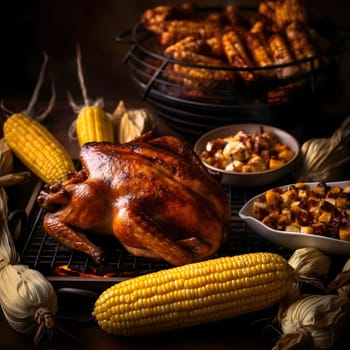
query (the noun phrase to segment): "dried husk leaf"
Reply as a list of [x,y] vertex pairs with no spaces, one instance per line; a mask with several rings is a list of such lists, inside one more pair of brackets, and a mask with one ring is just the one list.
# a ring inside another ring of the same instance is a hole
[[314,181],[339,181],[339,180],[343,174],[345,165],[350,159],[350,115],[343,122],[339,129],[335,131],[330,138],[316,138],[308,140],[302,145],[299,158],[300,162],[297,168],[296,180],[301,182]]
[[[278,341],[274,350],[297,349],[299,345],[300,348],[317,349],[328,349],[335,345],[337,340],[343,333],[346,327],[348,327],[350,322],[350,301],[347,297],[336,295],[303,295],[289,307],[281,317],[280,320],[283,335]],[[312,340],[312,346],[310,346],[310,337]]]
[[344,265],[342,272],[340,272],[328,286],[327,290],[328,294],[336,290],[339,295],[344,296],[350,298],[350,258],[349,258]]
[[12,265],[10,264],[1,269],[0,274],[0,300],[1,307],[6,318],[11,327],[21,333],[34,333],[38,327],[37,321],[44,309],[45,311],[45,328],[50,329],[54,328],[54,317],[57,311],[57,301],[56,294],[52,286],[41,273],[24,265]]
[[0,177],[0,187],[4,187],[11,186],[18,183],[23,181],[29,178],[31,174],[29,171],[23,171],[25,172],[13,173],[8,174],[1,176]]
[[13,167],[13,161],[14,159],[13,154],[11,150],[7,144],[4,138],[0,138],[0,176],[2,176],[8,174],[12,171]]
[[0,305],[4,315],[10,326],[20,333],[34,333],[34,344],[37,345],[44,332],[50,330],[54,327],[54,318],[57,311],[57,298],[53,287],[49,281],[37,270],[31,269],[27,266],[20,264],[20,259],[17,253],[13,239],[9,229],[7,220],[8,218],[7,195],[3,187],[0,187],[0,291]]
[[291,257],[290,257],[288,261],[289,265],[293,267],[296,273],[301,275],[319,277],[326,277],[330,271],[331,261],[330,257],[326,255],[322,252],[316,248],[312,247],[306,247],[295,250]]
[[110,116],[113,124],[115,136],[115,140],[120,143],[125,143],[131,141],[140,136],[146,132],[152,129],[152,123],[148,112],[144,109],[130,109],[126,108],[123,100],[120,100],[111,116]]

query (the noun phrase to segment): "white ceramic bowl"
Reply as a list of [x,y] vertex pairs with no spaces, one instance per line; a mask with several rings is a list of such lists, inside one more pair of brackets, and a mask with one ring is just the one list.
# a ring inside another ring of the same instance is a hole
[[281,129],[269,125],[261,124],[245,123],[247,124],[234,124],[214,129],[203,135],[198,139],[194,146],[194,150],[198,156],[205,150],[207,142],[217,138],[235,135],[239,131],[244,131],[248,134],[256,133],[259,128],[262,127],[267,131],[272,131],[279,138],[281,143],[286,144],[295,154],[293,158],[283,166],[275,169],[258,172],[245,173],[228,171],[223,170],[203,162],[207,168],[212,170],[221,174],[221,183],[225,185],[245,187],[262,186],[276,182],[291,172],[293,172],[299,154],[300,146],[297,140],[292,135]]
[[[276,230],[270,228],[254,217],[253,210],[253,204],[258,196],[260,196],[264,193],[262,193],[252,198],[243,206],[239,212],[240,218],[245,221],[252,230],[259,235],[279,246],[286,247],[292,249],[297,249],[307,247],[312,247],[317,248],[326,254],[333,255],[350,255],[350,241],[346,241],[327,237],[310,234],[288,232]],[[350,184],[350,181],[342,181],[340,182],[327,182],[328,185],[333,186],[338,185],[344,188],[345,186]],[[320,182],[313,182],[311,183],[306,183],[312,188]],[[287,185],[285,186],[280,186],[280,188],[285,188],[291,185]]]

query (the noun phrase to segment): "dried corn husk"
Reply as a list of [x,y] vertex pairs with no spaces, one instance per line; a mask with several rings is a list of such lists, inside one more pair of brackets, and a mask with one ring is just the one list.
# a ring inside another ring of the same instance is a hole
[[344,296],[350,298],[350,258],[349,258],[344,265],[343,269],[342,270],[329,285],[327,289],[328,292],[332,292],[336,290],[339,295]]
[[111,116],[115,132],[115,140],[120,143],[123,143],[131,141],[140,136],[147,131],[152,130],[152,124],[149,115],[145,109],[127,109],[125,106],[124,101],[121,100],[114,111]]
[[285,313],[281,314],[279,319],[282,329],[283,335],[277,342],[273,350],[302,349],[328,349],[334,346],[341,335],[350,322],[350,301],[347,297],[336,295],[302,295],[299,299],[289,306]]
[[0,138],[0,187],[10,186],[23,181],[30,177],[30,171],[26,171],[15,173],[10,173],[13,169],[13,162],[14,158],[11,150],[8,146],[4,138]]
[[301,182],[314,181],[339,181],[339,180],[343,174],[344,166],[350,159],[350,115],[344,121],[338,130],[337,129],[330,138],[317,138],[306,141],[302,146],[300,152],[300,165],[297,167],[296,180]]
[[322,291],[324,290],[323,280],[328,274],[330,270],[331,260],[329,257],[317,249],[312,247],[306,247],[304,248],[300,248],[294,251],[288,261],[289,265],[293,268],[295,278],[288,295],[279,305],[278,318],[280,318],[282,314],[286,312],[290,305],[300,298],[301,294],[301,283],[305,283]]
[[294,269],[298,274],[307,276],[316,277],[326,277],[330,271],[331,261],[330,257],[326,255],[316,248],[312,247],[306,247],[295,250],[291,257],[289,258],[288,262]]
[[[8,222],[8,217],[7,196],[4,188],[0,185],[0,305],[4,315],[10,325],[17,331],[23,333],[31,333],[35,332],[34,343],[38,343],[44,331],[48,329],[52,329],[54,325],[54,316],[57,311],[57,298],[54,289],[47,279],[39,272],[28,267],[20,264],[20,259],[17,253],[12,236],[9,231]],[[13,169],[8,159],[0,162],[1,167],[0,172],[2,175],[0,181],[6,179],[8,184],[23,180],[22,176],[16,177],[17,174],[5,174]],[[11,157],[2,143],[0,159],[4,160],[4,157]]]
[[13,154],[11,150],[7,144],[4,138],[0,138],[0,176],[8,174],[13,170],[13,161],[14,159]]
[[10,325],[17,331],[21,333],[35,333],[34,342],[36,346],[44,331],[53,329],[54,323],[54,317],[57,311],[57,298],[54,289],[49,281],[39,272],[19,263],[19,257],[15,249],[15,246],[8,228],[7,221],[7,197],[3,188],[0,188],[1,217],[0,246],[0,304],[5,317]]

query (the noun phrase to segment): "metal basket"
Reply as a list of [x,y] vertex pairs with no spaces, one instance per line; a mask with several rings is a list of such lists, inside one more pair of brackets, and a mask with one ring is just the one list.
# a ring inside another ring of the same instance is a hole
[[[136,23],[132,30],[121,34],[117,38],[117,42],[131,44],[130,48],[124,59],[124,63],[128,66],[131,78],[142,97],[152,105],[159,116],[163,118],[171,128],[182,134],[195,138],[207,131],[216,127],[233,123],[254,122],[259,122],[281,127],[280,120],[283,116],[284,122],[288,117],[288,113],[295,116],[302,106],[303,111],[307,111],[316,104],[320,104],[320,100],[338,90],[334,87],[339,86],[337,57],[342,53],[338,48],[331,51],[328,50],[317,56],[287,64],[261,67],[248,67],[244,68],[204,66],[177,61],[164,55],[155,35],[144,29],[141,23]],[[237,76],[243,71],[248,71],[265,77],[253,82],[247,83],[237,79],[226,81],[211,79],[192,78],[190,81],[180,74],[174,74],[171,69],[174,64],[212,72],[228,71]],[[275,73],[291,67],[297,68],[298,73],[286,78],[281,78]],[[316,61],[327,59],[327,63],[316,69]]]

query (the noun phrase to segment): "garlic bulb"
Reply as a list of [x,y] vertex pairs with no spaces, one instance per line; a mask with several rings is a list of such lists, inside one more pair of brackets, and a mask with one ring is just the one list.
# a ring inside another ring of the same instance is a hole
[[301,348],[316,349],[327,349],[335,345],[336,341],[341,335],[349,324],[350,320],[350,301],[347,297],[336,295],[303,295],[298,300],[291,304],[284,314],[279,319],[283,333],[283,335],[276,344],[273,350],[281,350],[292,349],[297,343]]
[[291,257],[290,257],[288,261],[289,265],[293,267],[296,273],[301,275],[319,277],[326,277],[330,270],[331,262],[330,257],[326,255],[316,248],[312,247],[306,247],[295,250]]
[[0,305],[4,315],[10,325],[17,331],[23,333],[31,333],[35,332],[34,340],[34,344],[37,345],[44,331],[53,328],[54,324],[54,317],[57,311],[57,299],[54,288],[48,280],[38,271],[31,269],[27,266],[19,264],[19,257],[16,251],[12,236],[9,231],[7,220],[8,216],[7,197],[4,187],[0,187],[0,282]]

